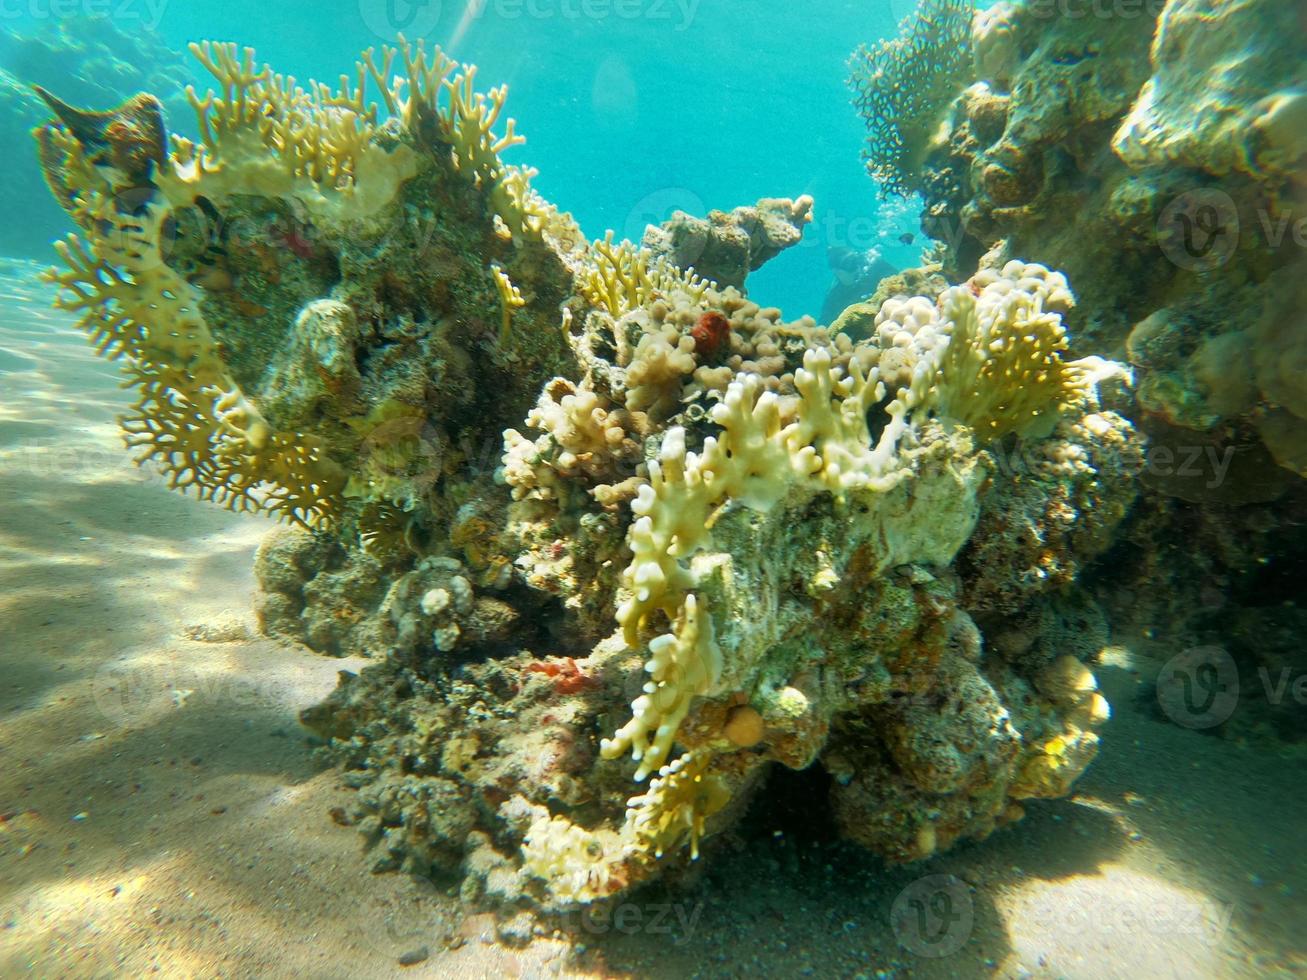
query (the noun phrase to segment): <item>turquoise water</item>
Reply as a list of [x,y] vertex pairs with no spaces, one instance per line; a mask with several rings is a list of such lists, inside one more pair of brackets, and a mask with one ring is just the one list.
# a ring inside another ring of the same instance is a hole
[[[196,39],[231,40],[254,47],[260,59],[299,79],[327,75],[353,63],[361,49],[394,40],[392,23],[478,66],[480,86],[510,85],[508,110],[529,142],[505,158],[540,170],[536,185],[545,196],[573,214],[592,238],[609,229],[637,241],[647,223],[662,221],[676,208],[696,214],[752,203],[760,197],[815,197],[817,215],[802,244],[751,277],[750,292],[762,303],[782,306],[787,316],[818,315],[829,281],[827,247],[877,248],[897,268],[917,263],[920,248],[902,245],[900,235],[917,231],[915,211],[899,207],[884,214],[859,158],[865,132],[848,99],[846,60],[857,45],[890,34],[912,5],[906,0],[802,4],[779,0],[477,0],[409,5],[403,0],[362,3],[356,0],[272,4],[245,0],[221,4],[106,0],[114,21],[128,31],[152,26],[193,78],[208,79],[184,49]],[[13,6],[4,27],[23,32],[49,27],[48,6],[33,0]],[[58,211],[40,201],[40,220],[59,221]],[[169,124],[185,132],[192,122],[184,117]],[[14,162],[29,172],[33,162],[24,154]]]

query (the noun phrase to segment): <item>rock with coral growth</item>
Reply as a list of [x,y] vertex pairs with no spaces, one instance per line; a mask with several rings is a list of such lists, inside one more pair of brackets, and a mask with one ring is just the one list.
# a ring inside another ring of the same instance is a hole
[[[962,549],[1043,561],[984,515],[984,497],[1020,502],[1019,518],[1048,529],[1060,585],[1077,576],[1073,548],[1094,549],[1128,498],[1086,478],[1127,458],[1132,430],[1098,401],[1107,362],[1071,356],[1065,322],[1074,300],[1062,274],[1022,259],[996,263],[957,285],[886,299],[859,340],[753,303],[740,291],[610,235],[591,243],[498,154],[519,140],[501,114],[504,91],[471,97],[471,70],[415,48],[364,54],[362,78],[408,77],[371,107],[360,89],[304,92],[230,45],[194,48],[225,94],[197,101],[203,143],[175,138],[154,182],[126,210],[113,174],[87,164],[92,138],[62,115],[41,133],[54,186],[80,202],[81,234],[63,246],[65,302],[105,353],[125,355],[139,400],[125,424],[131,441],[182,489],[312,528],[272,536],[258,554],[264,625],[328,653],[368,653],[375,661],[303,715],[359,793],[341,818],[367,835],[376,869],[462,875],[469,901],[555,910],[609,900],[703,856],[779,767],[826,766],[836,785],[831,805],[848,835],[896,861],[923,858],[1010,820],[1016,799],[1064,793],[1091,758],[1101,711],[1075,644],[1046,606],[1022,607],[1041,636],[990,650],[966,597],[1006,592],[955,567]],[[726,278],[739,277],[802,232],[811,201],[769,201],[711,222]],[[1011,441],[1025,444],[1045,469],[1018,492],[997,464]],[[1103,515],[1078,528],[1063,506]]]
[[[152,92],[165,101],[133,116],[118,114],[118,127],[109,140],[125,152],[117,162],[142,179],[148,178],[147,162],[161,158],[158,138],[164,134],[155,122],[163,112],[176,121],[190,112],[184,93],[189,77],[185,60],[141,19],[89,14],[91,7],[76,16],[29,17],[30,27],[10,18],[5,27],[0,84],[0,138],[9,146],[22,146],[32,129],[46,121],[53,107],[36,92],[54,93],[61,105],[95,107],[98,111],[124,103],[143,92]],[[6,216],[0,227],[0,255],[47,256],[51,229],[64,227],[61,209],[43,192],[37,167],[9,167],[0,188],[0,212]],[[152,146],[125,137],[144,126],[152,128],[156,135]]]
[[1307,181],[1307,26],[1300,5],[1269,0],[1223,4],[1208,0],[1171,0],[1159,16],[1151,54],[1153,73],[1113,137],[1113,148],[1133,170],[1170,165],[1200,170],[1219,177],[1241,172],[1264,182]]
[[1294,370],[1301,332],[1285,313],[1303,307],[1307,260],[1293,233],[1307,219],[1302,192],[1307,36],[1294,5],[1265,0],[1219,5],[1208,0],[1172,0],[1142,5],[1136,16],[1086,18],[1073,8],[1010,0],[977,15],[971,38],[976,61],[950,111],[942,135],[923,163],[924,228],[943,243],[943,269],[952,277],[970,276],[996,245],[1001,259],[1030,255],[1067,273],[1086,301],[1068,315],[1077,351],[1117,357],[1128,343],[1138,375],[1140,407],[1177,427],[1220,433],[1230,446],[1255,432],[1281,465],[1302,474],[1307,436],[1299,408],[1302,372]]
[[747,275],[801,240],[805,226],[811,221],[813,199],[805,194],[796,200],[775,198],[762,199],[754,205],[738,207],[729,212],[712,210],[705,220],[678,210],[667,222],[646,229],[642,242],[643,247],[656,257],[664,257],[681,269],[691,269],[724,287],[743,289]]

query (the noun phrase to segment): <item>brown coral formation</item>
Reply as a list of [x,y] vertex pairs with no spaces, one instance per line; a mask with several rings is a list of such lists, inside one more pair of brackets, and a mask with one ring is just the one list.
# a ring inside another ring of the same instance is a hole
[[724,287],[743,289],[747,275],[801,240],[805,225],[811,221],[813,198],[805,195],[797,199],[762,199],[754,205],[735,208],[731,212],[711,211],[705,220],[679,211],[660,226],[649,226],[641,244],[653,255],[666,258],[679,268],[693,270]]

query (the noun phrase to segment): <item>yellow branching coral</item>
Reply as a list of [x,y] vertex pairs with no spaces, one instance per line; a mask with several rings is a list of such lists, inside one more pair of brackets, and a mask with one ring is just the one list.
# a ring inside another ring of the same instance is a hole
[[511,329],[513,311],[527,304],[519,288],[513,284],[505,271],[499,265],[493,265],[492,270],[493,276],[500,299],[502,316],[500,339],[501,344],[507,342]]
[[203,148],[212,162],[249,150],[247,139],[256,136],[292,176],[307,176],[316,183],[332,186],[356,180],[360,159],[368,150],[376,133],[377,108],[364,102],[365,72],[360,64],[354,85],[343,75],[339,91],[319,83],[311,83],[308,92],[294,83],[295,79],[273,73],[268,66],[255,70],[253,49],[246,48],[242,54],[234,43],[224,44],[192,43],[189,49],[222,87],[221,96],[210,90],[202,100],[191,86],[186,93],[196,112]]
[[697,859],[707,819],[725,807],[732,797],[723,779],[708,772],[714,754],[708,749],[698,749],[682,756],[662,768],[645,793],[629,799],[626,826],[639,854],[652,854],[656,859],[688,840],[692,859]]
[[[629,750],[638,764],[636,779],[643,779],[665,762],[694,697],[711,692],[722,672],[721,653],[714,642],[711,611],[703,607],[693,557],[711,547],[714,524],[729,505],[741,505],[765,514],[795,491],[830,494],[838,504],[854,493],[888,494],[913,471],[902,451],[917,425],[933,415],[970,427],[983,440],[1015,431],[1030,435],[1054,422],[1065,407],[1088,396],[1106,361],[1063,362],[1065,338],[1058,312],[1074,302],[1063,278],[1042,267],[1011,262],[1001,270],[981,272],[969,285],[947,291],[938,306],[920,298],[887,302],[877,323],[880,348],[870,346],[847,357],[847,369],[835,365],[829,348],[809,348],[793,378],[797,396],[778,396],[758,374],[740,374],[710,414],[722,432],[705,439],[701,453],[687,452],[683,428],[671,427],[633,503],[628,542],[633,557],[622,577],[626,592],[615,613],[625,643],[634,648],[647,628],[662,620],[674,626],[650,641],[646,671],[652,676],[632,706],[632,718],[600,747],[604,757],[615,758]],[[885,419],[874,439],[867,418],[878,407]],[[893,375],[893,392],[881,377],[882,369]]]
[[579,281],[582,294],[591,305],[605,310],[616,319],[675,289],[682,289],[698,300],[713,284],[697,276],[692,270],[681,270],[662,257],[655,260],[649,253],[627,241],[614,244],[611,231],[604,239],[593,242],[585,261],[585,267]]
[[929,407],[942,417],[971,427],[984,442],[1015,432],[1027,436],[1047,435],[1067,408],[1083,400],[1090,385],[1101,379],[1099,359],[1071,362],[1063,359],[1068,345],[1061,315],[1075,302],[1063,276],[1038,266],[1012,261],[1000,272],[989,270],[979,273],[969,287],[954,287],[940,296],[940,313],[948,340],[937,362]]
[[150,207],[141,218],[119,214],[113,201],[100,197],[93,213],[100,234],[94,239],[96,255],[76,236],[56,246],[70,269],[49,277],[64,290],[57,305],[83,316],[82,325],[98,346],[130,361],[128,375],[139,396],[122,423],[128,444],[142,450],[137,462],[159,462],[172,485],[239,510],[261,509],[306,525],[336,516],[336,495],[344,486],[343,472],[326,457],[316,439],[274,432],[228,374],[200,310],[196,290],[163,262],[156,245],[164,211]]
[[[531,188],[530,183],[537,170],[504,164],[499,155],[510,148],[524,144],[526,140],[515,132],[515,120],[506,118],[504,135],[494,133],[506,103],[508,87],[504,84],[484,94],[474,91],[475,66],[460,66],[437,49],[429,55],[425,48],[414,48],[401,34],[398,48],[382,48],[380,65],[372,48],[364,52],[360,70],[366,70],[379,88],[388,111],[401,120],[410,133],[434,137],[450,146],[451,162],[456,170],[490,195],[490,203],[509,234],[540,236],[547,233],[564,241],[565,251],[574,251],[581,235],[570,215],[562,214]],[[391,75],[397,55],[403,58],[403,74]]]
[[[252,50],[205,42],[190,48],[218,85],[203,96],[187,89],[199,124],[199,143],[175,137],[170,155],[157,102],[142,96],[109,113],[83,113],[48,98],[59,119],[37,132],[43,168],[54,192],[83,231],[57,247],[69,268],[49,275],[63,290],[58,305],[77,314],[92,343],[108,356],[124,358],[137,401],[123,423],[129,444],[161,465],[172,485],[243,510],[261,509],[303,524],[331,523],[342,514],[347,481],[343,464],[363,437],[347,428],[328,437],[290,424],[284,432],[268,421],[278,414],[238,385],[202,309],[207,294],[169,264],[170,222],[187,209],[220,210],[237,195],[257,195],[301,206],[326,233],[377,214],[396,200],[400,187],[418,173],[418,152],[450,148],[449,167],[486,195],[513,232],[566,233],[567,221],[530,190],[529,172],[502,165],[498,153],[522,141],[508,121],[504,136],[495,135],[507,91],[502,87],[482,96],[473,90],[474,69],[408,46],[384,50],[379,68],[370,50],[337,88],[310,81],[306,87],[255,63]],[[365,98],[368,77],[379,84],[387,110],[400,117],[404,138],[380,140],[379,109]],[[494,269],[506,330],[524,298],[502,269]],[[385,79],[401,53],[406,77]]]
[[[291,176],[305,176],[328,187],[357,182],[368,158],[385,154],[374,142],[378,127],[378,107],[366,101],[365,84],[372,78],[389,113],[419,140],[448,145],[451,165],[478,187],[492,193],[505,221],[513,228],[539,227],[555,212],[529,190],[531,171],[508,167],[499,159],[502,151],[525,142],[507,118],[503,136],[493,132],[502,117],[508,89],[502,85],[485,94],[474,91],[475,66],[460,66],[440,51],[414,47],[401,37],[399,48],[383,48],[379,61],[371,48],[356,65],[356,77],[341,76],[339,89],[311,81],[307,91],[266,66],[256,71],[252,49],[240,52],[235,44],[193,44],[190,49],[221,85],[220,95],[211,91],[201,98],[190,88],[187,93],[197,113],[202,139],[200,169],[235,153],[249,154],[253,138],[274,155]],[[390,77],[397,55],[403,59],[403,73]]]
[[649,681],[632,706],[633,718],[601,747],[604,756],[613,759],[629,749],[640,764],[635,778],[642,779],[664,763],[692,698],[711,689],[721,670],[720,654],[712,637],[711,615],[699,607],[693,591],[698,585],[687,561],[708,544],[720,507],[733,502],[767,513],[797,485],[833,493],[839,500],[852,489],[889,490],[905,473],[896,455],[898,443],[908,430],[907,411],[918,394],[909,388],[892,399],[889,422],[874,445],[866,423],[867,407],[886,395],[875,367],[865,374],[854,360],[850,378],[832,366],[829,351],[811,348],[795,378],[799,401],[789,404],[765,389],[762,377],[747,374],[732,384],[711,415],[723,432],[706,440],[701,454],[686,452],[684,430],[676,427],[667,431],[659,458],[649,464],[649,483],[641,487],[631,508],[636,518],[627,535],[633,557],[622,578],[630,595],[618,606],[617,619],[628,645],[635,646],[655,611],[675,622],[675,629],[650,641]]
[[[441,92],[449,76],[458,64],[437,48],[430,52],[422,45],[415,50],[401,34],[398,48],[383,46],[381,53],[381,66],[376,63],[374,49],[369,48],[362,54],[362,63],[378,87],[389,113],[400,120],[407,131],[416,133],[421,131],[425,122],[434,117]],[[404,73],[401,77],[392,73],[396,55],[402,56],[404,63]]]
[[[498,178],[504,168],[498,156],[505,150],[526,141],[514,132],[514,120],[506,119],[504,136],[496,136],[493,131],[501,116],[509,90],[504,84],[484,94],[474,91],[475,66],[460,66],[437,49],[429,56],[425,48],[414,49],[401,34],[398,49],[383,48],[382,64],[378,67],[372,48],[364,53],[359,72],[366,69],[380,89],[389,112],[401,119],[408,131],[420,133],[430,121],[439,121],[444,137],[452,146],[454,167],[486,183]],[[397,52],[404,60],[404,75],[391,78],[391,71]]]
[[539,173],[533,168],[510,165],[504,167],[489,191],[491,204],[509,235],[527,235],[549,239],[563,253],[582,252],[586,246],[584,236],[570,213],[561,212],[530,186],[530,180]]
[[498,177],[503,169],[498,155],[510,147],[526,142],[514,133],[514,121],[508,118],[504,136],[494,136],[493,129],[501,114],[507,95],[507,85],[502,85],[483,95],[474,91],[475,66],[469,66],[465,71],[444,84],[450,96],[447,120],[454,139],[455,164],[461,169],[465,168],[484,181]]

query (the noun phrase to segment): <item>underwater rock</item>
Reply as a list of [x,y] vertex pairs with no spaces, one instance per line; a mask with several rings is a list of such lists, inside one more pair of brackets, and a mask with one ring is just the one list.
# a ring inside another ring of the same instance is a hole
[[1281,465],[1303,474],[1307,429],[1300,364],[1301,309],[1307,300],[1307,255],[1300,233],[1307,219],[1302,177],[1303,90],[1307,87],[1307,38],[1294,5],[1262,0],[1217,6],[1205,0],[1175,0],[1142,5],[1137,16],[1086,17],[1072,9],[1011,0],[978,15],[971,38],[978,64],[951,109],[937,145],[923,165],[924,227],[943,244],[943,269],[951,278],[971,275],[986,251],[998,245],[1000,257],[1029,256],[1066,272],[1086,299],[1069,315],[1077,351],[1119,356],[1125,345],[1138,372],[1140,406],[1176,425],[1206,432],[1226,424],[1256,429]]
[[[1307,38],[1299,5],[1264,1],[1165,0],[1139,5],[1131,16],[1091,17],[1085,6],[1006,0],[977,15],[971,36],[975,58],[922,165],[923,227],[937,242],[938,263],[916,271],[919,280],[940,269],[953,281],[1017,255],[1066,271],[1082,300],[1066,314],[1075,352],[1130,360],[1135,381],[1133,398],[1114,397],[1110,407],[1147,438],[1136,505],[1118,527],[1097,571],[1089,570],[1092,588],[1122,634],[1178,655],[1191,646],[1218,643],[1228,648],[1242,674],[1257,668],[1245,646],[1228,642],[1230,616],[1259,604],[1263,569],[1300,556],[1307,435],[1304,309],[1307,304],[1307,198],[1303,184],[1301,94],[1307,81]],[[1010,515],[997,506],[988,519],[1030,529],[1028,538],[978,533],[959,562],[976,616],[989,627],[989,608],[1038,608],[1045,600],[994,571],[999,557],[1030,569],[1040,556],[1058,568],[1060,553],[1079,561],[1101,549],[1105,535],[1064,548],[1056,526],[1071,513],[1055,505],[1040,514],[1016,499]],[[1001,635],[1009,646],[1022,631],[1009,622]]]
[[[500,152],[521,140],[502,116],[504,89],[475,94],[472,69],[411,46],[368,53],[339,89],[301,89],[230,45],[194,46],[223,93],[192,96],[202,140],[177,138],[144,187],[94,161],[96,135],[56,118],[39,137],[80,231],[60,248],[69,269],[51,274],[95,345],[122,361],[138,400],[124,424],[130,441],[181,490],[298,525],[271,536],[258,553],[262,623],[328,653],[369,653],[375,662],[303,715],[359,794],[348,817],[376,848],[376,869],[462,875],[470,902],[557,910],[618,895],[698,857],[745,809],[773,767],[825,766],[833,777],[832,807],[847,834],[894,860],[918,860],[1016,817],[1019,799],[1064,794],[1093,757],[1105,711],[1091,687],[1093,616],[1034,585],[1015,586],[955,563],[960,553],[1003,556],[1009,574],[1046,566],[1048,587],[1069,585],[1131,503],[1126,473],[1140,450],[1132,425],[1099,401],[1099,385],[1124,370],[1099,358],[1072,359],[1065,322],[1076,302],[1062,274],[1024,260],[994,261],[960,284],[885,299],[860,340],[797,320],[611,234],[588,245],[571,219],[530,190],[530,171],[503,164]],[[999,648],[1000,609],[1018,606],[1031,641]],[[774,203],[790,232],[766,236],[769,249],[801,230],[808,201]],[[1006,445],[1027,447],[1036,478],[1003,464]],[[1015,509],[1017,529],[995,520],[997,509]]]
[[325,563],[334,543],[329,539],[300,528],[283,526],[270,531],[260,543],[255,556],[255,574],[261,590],[256,600],[256,612],[261,630],[270,635],[301,639],[303,631],[299,620],[305,605],[305,586]]
[[804,228],[811,220],[812,197],[805,195],[797,199],[762,199],[755,205],[735,208],[730,213],[714,210],[703,220],[678,210],[667,222],[646,228],[641,244],[655,258],[664,257],[680,269],[691,270],[721,286],[743,290],[747,275],[801,240]]
[[1237,170],[1263,182],[1277,183],[1286,179],[1307,183],[1307,50],[1301,8],[1293,3],[1253,2],[1221,4],[1206,0],[1170,0],[1159,16],[1151,54],[1153,72],[1113,138],[1113,149],[1135,171],[1170,164],[1224,177]]

